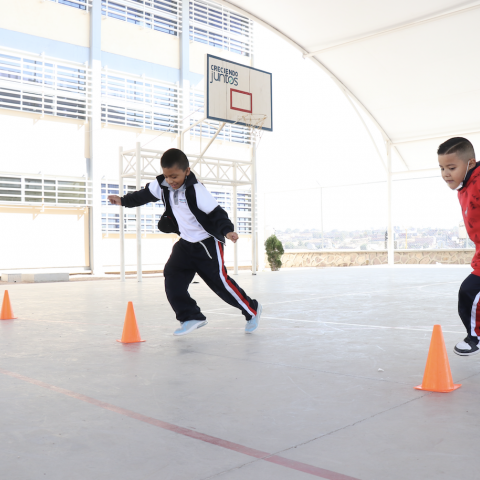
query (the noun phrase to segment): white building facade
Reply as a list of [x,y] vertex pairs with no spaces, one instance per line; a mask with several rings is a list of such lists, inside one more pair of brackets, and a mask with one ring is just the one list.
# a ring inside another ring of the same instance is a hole
[[[134,181],[119,192],[118,162],[119,148],[134,148],[137,142],[148,148],[163,150],[177,146],[179,132],[203,116],[204,55],[209,53],[249,65],[253,63],[253,26],[250,20],[208,0],[115,0],[0,0],[0,126],[2,149],[0,160],[0,223],[1,227],[0,271],[41,268],[64,269],[71,272],[117,272],[119,268],[119,208],[107,205],[108,194],[122,194],[135,189]],[[156,227],[164,206],[159,202],[141,207],[142,259],[144,271],[156,271],[163,267],[178,236],[161,234]],[[248,161],[252,155],[252,140],[248,129],[228,124],[211,146],[212,155]],[[252,199],[249,187],[237,191],[237,231],[240,235],[237,260],[242,268],[252,264]],[[125,209],[125,251],[127,272],[136,269],[136,211]],[[217,125],[212,121],[190,130],[185,143],[185,152],[193,151],[215,133]],[[234,219],[231,186],[208,186],[209,190]],[[233,249],[227,248],[227,265],[233,263]]]

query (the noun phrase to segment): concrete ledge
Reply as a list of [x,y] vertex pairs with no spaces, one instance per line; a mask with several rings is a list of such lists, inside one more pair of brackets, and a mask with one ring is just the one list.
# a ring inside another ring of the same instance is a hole
[[[313,251],[287,250],[282,257],[283,268],[314,267],[339,267],[373,265],[387,265],[387,250],[368,251],[362,250],[321,250]],[[395,250],[394,259],[395,264],[413,265],[418,264],[449,264],[466,265],[470,263],[475,252],[473,249],[443,249],[405,250]],[[266,266],[268,262],[265,256]]]
[[52,282],[64,282],[69,281],[69,272],[31,272],[29,273],[2,273],[1,277],[1,281],[11,283],[17,283],[24,282],[29,283]]
[[54,273],[23,273],[21,276],[23,282],[31,283],[50,282],[64,282],[69,281],[69,274],[65,272],[58,272]]
[[22,281],[21,278],[22,274],[20,273],[2,273],[1,277],[1,281],[3,282],[14,283],[18,283]]

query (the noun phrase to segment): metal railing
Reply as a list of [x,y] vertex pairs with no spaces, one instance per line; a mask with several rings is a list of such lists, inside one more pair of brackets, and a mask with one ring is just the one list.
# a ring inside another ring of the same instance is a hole
[[245,56],[251,56],[253,48],[253,21],[214,2],[206,0],[192,0],[190,3],[190,39],[194,41],[202,43],[236,53]]
[[177,133],[179,126],[179,113],[181,109],[181,92],[178,85],[159,81],[142,76],[129,75],[125,73],[110,70],[105,68],[102,72],[102,123],[111,124]]
[[35,55],[11,49],[0,48],[0,108],[4,108],[23,111],[45,115],[53,115],[85,120],[91,113],[91,106],[88,94],[90,81],[90,71],[86,66],[78,63],[63,61],[42,55]]
[[103,16],[130,23],[172,35],[177,35],[182,32],[181,19],[182,4],[181,0],[102,0],[102,14]]
[[0,172],[0,204],[7,205],[38,205],[71,207],[88,206],[92,206],[92,183],[83,177],[67,177],[25,174],[20,174],[4,173]]

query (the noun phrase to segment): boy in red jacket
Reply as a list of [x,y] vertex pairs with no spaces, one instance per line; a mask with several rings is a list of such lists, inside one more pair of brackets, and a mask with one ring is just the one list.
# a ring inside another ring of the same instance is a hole
[[452,190],[458,190],[458,196],[464,221],[469,238],[475,243],[476,249],[471,265],[474,271],[464,280],[459,290],[458,307],[458,312],[467,331],[467,337],[454,347],[454,352],[459,355],[464,356],[474,355],[480,352],[479,344],[480,334],[480,307],[479,303],[480,295],[480,169],[475,159],[475,154],[473,146],[470,141],[462,137],[454,137],[441,144],[438,148],[437,154],[443,178]]

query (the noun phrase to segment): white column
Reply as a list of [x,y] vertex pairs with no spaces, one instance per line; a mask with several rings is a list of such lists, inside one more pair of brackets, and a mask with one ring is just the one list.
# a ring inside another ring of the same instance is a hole
[[[137,281],[142,283],[142,266],[141,243],[141,207],[136,207],[136,236],[137,258]],[[141,186],[141,173],[142,169],[141,148],[141,143],[137,141],[136,146],[136,190],[140,190]]]
[[324,249],[324,237],[323,218],[323,189],[324,188],[320,187],[320,200],[321,220],[321,238],[322,252]]
[[[120,220],[119,225],[120,255],[120,279],[123,283],[125,280],[125,250],[124,246],[125,242],[124,219],[124,207],[120,205],[119,208],[119,216]],[[123,147],[119,147],[119,196],[122,197],[124,193],[123,166]]]
[[[182,32],[179,36],[180,72],[179,80],[182,97],[181,107],[179,114],[179,132],[180,132],[189,126],[190,118],[186,118],[190,113],[190,53],[189,22],[190,0],[180,0],[182,3],[182,14],[181,18],[182,28]],[[184,151],[185,147],[184,142],[184,136],[179,135],[177,142],[178,148]]]
[[94,274],[104,274],[102,255],[102,226],[101,177],[100,158],[101,124],[101,6],[101,0],[93,0],[90,18],[90,56],[91,82],[90,86],[91,110],[91,115],[89,119],[89,157],[87,160],[88,179],[92,182],[92,206],[90,210],[89,241],[90,245],[90,266]]
[[387,141],[386,145],[387,151],[387,236],[388,234],[387,249],[388,265],[394,265],[394,235],[392,223],[392,161],[391,142]]
[[252,238],[252,274],[256,276],[257,268],[257,232],[256,230],[257,226],[256,221],[257,207],[256,203],[257,189],[256,159],[256,140],[257,139],[253,138],[252,149],[252,171],[251,206],[251,212]]

